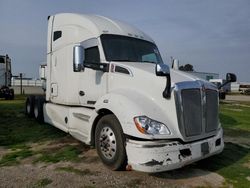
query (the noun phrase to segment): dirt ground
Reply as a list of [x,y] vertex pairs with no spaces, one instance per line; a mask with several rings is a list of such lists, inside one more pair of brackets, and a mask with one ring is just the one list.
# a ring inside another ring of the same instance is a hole
[[[33,163],[33,156],[25,159],[18,165],[2,167],[0,169],[0,188],[13,187],[11,188],[20,187],[87,187],[165,187],[221,187],[224,182],[224,178],[218,174],[198,169],[193,166],[188,166],[181,169],[163,173],[151,174],[133,171],[112,171],[105,167],[99,159],[95,150],[89,148],[81,154],[84,160],[80,162],[38,163]],[[64,146],[57,142],[47,142],[39,145],[35,144],[30,146],[33,151],[48,147],[51,149]],[[8,151],[4,148],[0,148],[0,157],[4,155]],[[72,146],[79,143],[72,138]]]
[[[29,188],[38,187],[51,187],[55,188],[68,187],[73,188],[84,187],[88,188],[99,187],[150,187],[154,188],[161,187],[182,187],[186,188],[193,187],[230,187],[230,185],[224,182],[226,181],[220,174],[199,169],[197,165],[190,165],[177,170],[161,173],[151,174],[134,171],[112,171],[105,167],[97,155],[96,150],[88,147],[69,136],[64,140],[59,140],[62,138],[52,141],[51,140],[27,145],[35,153],[37,151],[46,150],[52,152],[69,145],[85,147],[80,155],[81,161],[79,162],[61,161],[56,163],[38,162],[34,163],[34,159],[37,158],[36,154],[22,160],[20,160],[20,164],[16,164],[11,166],[0,166],[0,188],[14,188],[25,187]],[[245,147],[249,147],[249,139],[245,138],[236,138],[228,136],[224,138],[226,142],[236,143]],[[250,96],[230,96],[230,100],[227,95],[227,100],[231,101],[238,100],[243,97],[243,100],[250,100]],[[11,152],[11,150],[0,146],[0,159],[5,155]],[[244,164],[248,169],[250,162]]]
[[226,100],[231,101],[249,101],[250,103],[250,95],[226,95]]

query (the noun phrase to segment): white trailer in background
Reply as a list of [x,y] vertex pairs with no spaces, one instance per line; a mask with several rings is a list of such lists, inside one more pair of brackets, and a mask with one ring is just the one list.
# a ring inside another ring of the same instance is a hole
[[250,83],[246,82],[240,82],[239,87],[239,92],[242,94],[250,95]]
[[[70,134],[84,143],[94,145],[103,163],[113,170],[123,169],[126,165],[130,169],[148,172],[159,172],[178,168],[193,162],[221,152],[224,146],[221,127],[218,116],[218,91],[214,84],[195,78],[178,70],[171,70],[163,62],[157,47],[153,40],[143,32],[125,23],[100,16],[90,15],[84,15],[64,13],[49,17],[48,24],[47,58],[46,79],[46,96],[28,96],[26,103],[26,111],[29,116],[34,116],[38,121],[48,123]],[[234,80],[233,74],[228,74],[228,81]]]
[[43,65],[40,65],[39,69],[39,73],[40,79],[42,82],[42,88],[45,92],[46,90],[46,79],[47,75],[46,77],[47,69],[47,65],[45,64],[41,64]]

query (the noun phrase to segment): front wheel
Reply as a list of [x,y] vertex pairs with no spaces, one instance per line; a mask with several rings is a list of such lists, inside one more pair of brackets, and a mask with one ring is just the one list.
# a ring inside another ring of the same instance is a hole
[[111,169],[114,170],[124,170],[127,162],[127,160],[125,148],[125,141],[122,129],[120,124],[118,120],[112,113],[101,118],[98,123],[97,126],[95,133],[95,144],[97,151],[97,152],[103,163]]

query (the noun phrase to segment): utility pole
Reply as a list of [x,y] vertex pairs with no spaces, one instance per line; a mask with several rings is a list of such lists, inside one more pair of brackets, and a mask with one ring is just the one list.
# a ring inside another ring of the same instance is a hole
[[20,73],[20,94],[22,95],[23,94],[22,87],[22,79],[23,75],[24,74]]
[[5,86],[8,86],[8,54],[6,54],[5,58],[4,56],[5,62]]

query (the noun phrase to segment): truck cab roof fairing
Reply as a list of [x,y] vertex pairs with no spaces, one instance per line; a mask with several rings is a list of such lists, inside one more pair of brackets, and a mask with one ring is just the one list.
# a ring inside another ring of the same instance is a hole
[[[60,13],[62,14],[58,14],[54,15],[55,19],[54,24],[54,28],[67,25],[76,25],[83,28],[88,30],[92,35],[93,38],[96,38],[103,34],[112,34],[128,36],[145,40],[149,41],[154,43],[154,42],[151,37],[148,36],[148,35],[134,27],[130,25],[120,21],[114,20],[109,19],[109,18],[97,15],[88,15],[69,13]],[[79,35],[83,35],[81,34],[79,33]]]

